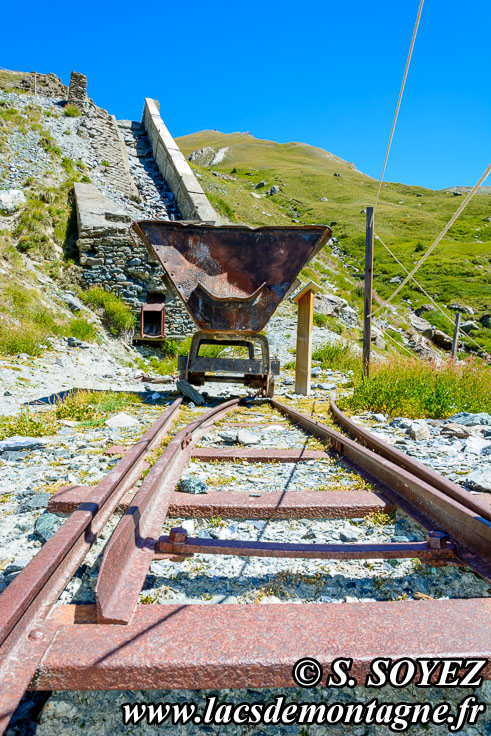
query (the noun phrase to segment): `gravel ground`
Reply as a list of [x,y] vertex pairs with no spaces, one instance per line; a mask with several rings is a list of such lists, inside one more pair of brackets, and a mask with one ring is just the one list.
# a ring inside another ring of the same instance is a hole
[[[434,567],[409,560],[343,562],[222,557],[198,555],[179,564],[166,560],[152,562],[140,599],[141,603],[209,603],[271,604],[315,602],[336,604],[428,596],[440,598],[489,596],[489,586],[471,572],[451,566]],[[39,518],[48,516],[54,530],[63,517],[44,513],[50,490],[60,482],[97,482],[116,461],[102,454],[105,446],[115,443],[131,444],[148,427],[172,396],[164,394],[134,411],[138,423],[127,429],[112,430],[105,426],[81,431],[79,427],[65,427],[38,450],[1,458],[3,502],[0,523],[6,564],[2,576],[5,587],[44,542],[36,528]],[[386,726],[215,726],[122,726],[120,705],[124,702],[191,702],[196,694],[188,691],[116,692],[112,693],[53,693],[46,702],[40,694],[26,696],[7,734],[71,734],[156,733],[162,729],[171,734],[320,734],[390,734]],[[422,530],[400,511],[384,525],[361,519],[341,520],[232,520],[224,518],[165,521],[163,532],[182,522],[191,534],[203,537],[268,540],[322,542],[361,541],[378,542],[423,540]],[[317,461],[304,461],[294,465],[248,464],[240,462],[220,464],[190,460],[183,477],[200,479],[212,490],[223,492],[234,490],[314,490],[356,486],[357,480],[335,458]],[[293,690],[218,691],[214,693],[219,699],[234,702],[269,701],[280,695],[309,702],[366,701],[375,696],[387,702],[422,702],[421,692],[412,686],[401,691],[386,687],[381,692],[360,687],[304,693]],[[413,422],[391,424],[384,416],[366,414],[358,420],[429,464],[443,464],[436,448],[453,442],[442,433],[445,423],[429,423],[430,438],[414,441],[409,434]],[[250,427],[233,427],[232,432],[245,431],[249,446],[287,447],[305,447],[308,436],[276,413],[258,408]],[[118,518],[117,514],[63,594],[59,602],[93,603],[95,582],[103,548]],[[468,692],[463,689],[432,689],[424,691],[424,702],[449,702],[455,707]],[[223,421],[203,438],[200,446],[228,446],[230,442],[228,421]],[[459,468],[471,472],[479,466],[480,455],[463,451],[458,456]],[[464,735],[490,734],[490,726],[482,717],[477,726],[464,729]],[[321,372],[315,380],[338,382],[343,391],[346,375]],[[442,727],[412,726],[411,734],[442,733]],[[293,402],[288,374],[279,383],[279,393],[287,393]],[[323,407],[335,389],[317,389]],[[476,692],[481,701],[489,702],[489,685]],[[241,409],[236,421],[247,422],[247,410]],[[486,423],[474,432],[483,440]],[[447,467],[450,476],[458,467]],[[203,701],[206,693],[200,691],[198,698]]]

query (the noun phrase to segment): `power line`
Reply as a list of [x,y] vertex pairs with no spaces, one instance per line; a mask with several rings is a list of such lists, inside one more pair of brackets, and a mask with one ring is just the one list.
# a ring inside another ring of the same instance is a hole
[[372,312],[371,316],[375,315],[382,309],[386,307],[414,275],[423,264],[455,222],[491,171],[491,162],[478,181],[467,195],[463,202],[428,249],[424,255],[407,276],[403,280],[394,291],[387,300],[374,311]]
[[412,55],[421,16],[424,0],[420,0],[418,12],[409,50],[402,82],[397,103],[387,148],[380,179],[378,186],[374,207],[375,212],[379,199],[386,168],[391,147],[397,121],[403,94],[405,86]]
[[[419,283],[413,275],[411,278],[416,285],[442,315],[453,325],[454,321],[428,293],[420,283]],[[384,242],[378,234],[374,234],[376,238],[389,253],[392,257],[401,267],[408,275],[409,272],[404,265]],[[484,355],[488,356],[487,351],[472,337],[459,328],[459,333],[463,336],[467,338],[476,345],[479,349],[483,351]]]

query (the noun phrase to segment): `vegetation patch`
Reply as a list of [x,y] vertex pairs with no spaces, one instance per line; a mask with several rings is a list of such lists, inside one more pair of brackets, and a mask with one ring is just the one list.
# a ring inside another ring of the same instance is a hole
[[24,408],[17,416],[11,417],[0,417],[0,440],[15,436],[34,437],[49,436],[55,434],[58,428],[57,422],[53,412],[49,410],[38,413],[32,413],[28,408]]
[[69,419],[83,422],[96,420],[101,422],[110,415],[141,403],[141,399],[137,394],[121,392],[93,391],[78,391],[68,396],[53,409],[56,420]]
[[449,361],[438,366],[420,361],[400,357],[391,359],[390,363],[382,362],[376,363],[371,367],[370,376],[367,380],[358,371],[353,378],[354,389],[352,396],[342,401],[342,406],[354,412],[369,410],[388,414],[390,416],[446,418],[460,411],[475,412],[491,412],[491,372],[489,366],[482,360],[475,358],[469,358],[454,364]]
[[313,350],[312,355],[312,359],[320,362],[322,368],[328,368],[336,370],[346,371],[351,370],[355,371],[361,369],[361,357],[350,344],[338,342],[336,343],[327,343]]
[[81,292],[80,296],[85,303],[95,310],[101,312],[108,326],[111,333],[115,336],[119,336],[134,329],[136,322],[136,318],[134,314],[125,302],[117,295],[100,287],[93,287],[88,290]]
[[64,116],[67,117],[78,117],[82,114],[81,113],[80,109],[75,105],[71,104],[67,104],[64,108]]

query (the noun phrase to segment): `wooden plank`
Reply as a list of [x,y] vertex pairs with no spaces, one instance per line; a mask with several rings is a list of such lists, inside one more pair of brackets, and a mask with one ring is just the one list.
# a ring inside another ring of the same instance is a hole
[[314,308],[314,291],[311,288],[302,295],[298,301],[298,313],[297,332],[296,355],[296,374],[295,393],[303,395],[309,395],[311,388],[312,337],[313,318]]

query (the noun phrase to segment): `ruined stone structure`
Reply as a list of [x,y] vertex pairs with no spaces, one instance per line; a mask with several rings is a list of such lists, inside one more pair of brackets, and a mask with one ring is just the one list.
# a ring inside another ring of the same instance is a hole
[[[165,309],[164,329],[166,338],[183,337],[193,333],[196,329],[175,289],[168,279],[159,263],[151,258],[143,245],[132,238],[129,229],[132,219],[183,217],[190,220],[218,222],[218,217],[180,150],[161,119],[157,102],[146,99],[142,124],[122,120],[119,127],[114,117],[95,105],[86,95],[86,79],[73,71],[68,100],[80,107],[85,96],[84,114],[78,129],[78,136],[89,138],[98,158],[104,163],[103,186],[108,185],[118,193],[114,198],[119,204],[103,194],[100,187],[86,183],[75,183],[75,195],[78,223],[78,245],[83,276],[87,286],[101,286],[121,296],[141,319],[142,335],[147,339],[158,338],[162,326],[161,317]],[[151,176],[152,169],[159,175],[161,184],[151,193],[141,179],[142,168],[135,168],[135,160],[139,155],[144,162],[145,177]],[[155,209],[154,199],[162,202],[160,209]],[[127,145],[130,152],[131,168],[128,158]],[[142,192],[141,198],[135,181]]]
[[78,72],[72,71],[71,74],[68,98],[68,103],[75,105],[82,111],[85,109],[89,101],[87,94],[87,80],[86,76]]
[[130,172],[126,147],[115,118],[104,110],[98,107],[91,102],[78,130],[78,135],[83,138],[90,138],[94,150],[99,158],[107,164],[104,174],[106,181],[128,199],[138,202],[140,197]]
[[159,296],[163,298],[165,309],[165,338],[183,337],[193,332],[195,328],[184,307],[180,298],[166,278],[160,264],[151,260],[144,246],[133,240],[130,234],[131,217],[98,190],[94,185],[86,183],[75,183],[75,192],[79,238],[77,242],[80,253],[80,264],[85,267],[83,276],[87,286],[101,286],[118,294],[139,314],[142,306]]

